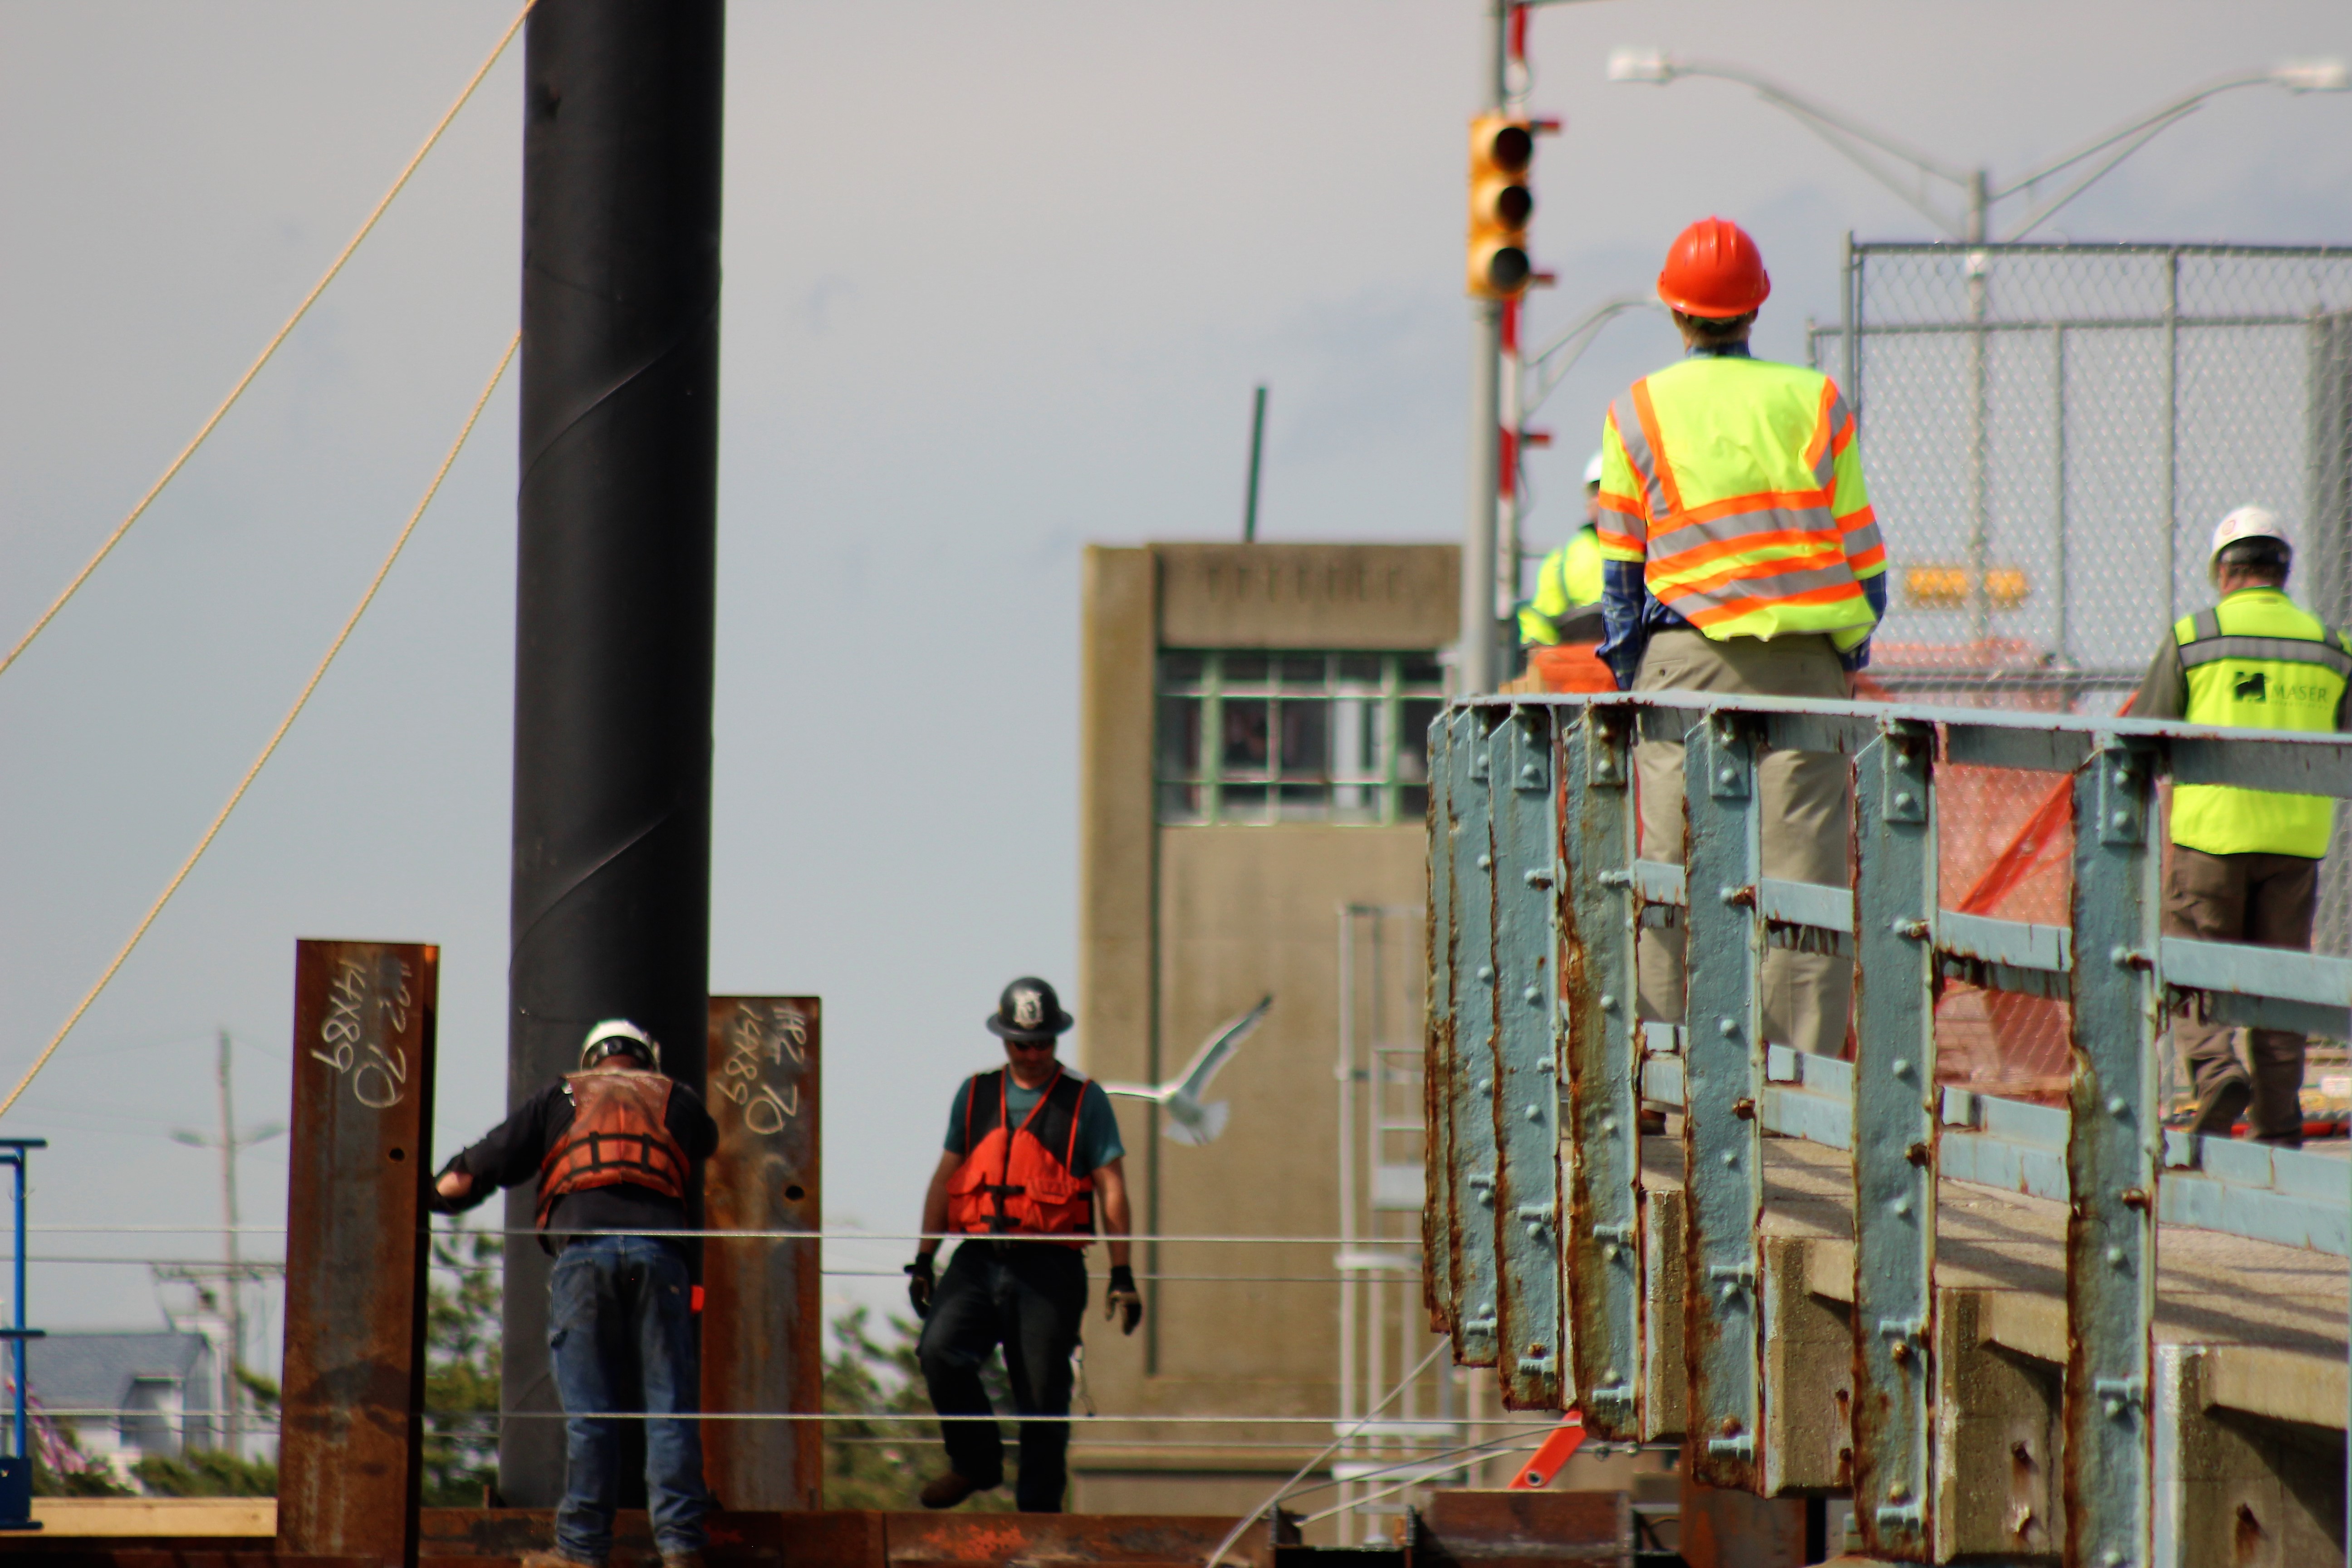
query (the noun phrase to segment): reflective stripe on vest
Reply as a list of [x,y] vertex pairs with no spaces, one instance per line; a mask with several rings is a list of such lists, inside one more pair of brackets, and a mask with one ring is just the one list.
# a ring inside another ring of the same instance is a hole
[[537,1227],[546,1229],[557,1200],[572,1193],[623,1184],[641,1186],[672,1199],[684,1200],[688,1163],[687,1155],[665,1124],[673,1081],[658,1072],[604,1069],[566,1076],[567,1089],[574,1107],[573,1120],[542,1161],[536,1214]]
[[1628,460],[1645,515],[1642,543],[1649,594],[1711,638],[1826,632],[1842,649],[1866,639],[1876,619],[1856,575],[1884,568],[1884,547],[1866,500],[1841,518],[1836,510],[1841,463],[1846,464],[1855,498],[1863,495],[1849,451],[1855,436],[1852,416],[1830,378],[1809,369],[1738,357],[1697,356],[1641,380],[1612,408],[1611,424]]
[[[2352,670],[2352,643],[2294,605],[2283,590],[2252,587],[2231,594],[2217,607],[2182,619],[2174,627],[2188,690],[2185,719],[2195,723],[2279,730],[2333,731]],[[2332,835],[2335,803],[2331,797],[2262,791],[2222,785],[2179,784],[2173,791],[2171,830],[2173,843],[2210,854],[2270,853],[2316,858],[2326,856]]]
[[966,1233],[1071,1237],[1065,1245],[1085,1248],[1094,1232],[1091,1177],[1073,1175],[1084,1082],[1057,1070],[1020,1127],[1008,1127],[1009,1073],[1003,1069],[972,1078],[965,1106],[965,1157],[949,1181],[949,1229]]

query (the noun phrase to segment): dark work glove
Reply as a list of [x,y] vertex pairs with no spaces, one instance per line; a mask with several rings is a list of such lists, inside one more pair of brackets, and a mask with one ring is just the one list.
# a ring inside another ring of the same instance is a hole
[[459,1167],[457,1157],[453,1156],[441,1171],[436,1173],[428,1184],[425,1198],[425,1206],[430,1214],[450,1215],[463,1213],[472,1208],[479,1202],[484,1184],[478,1178],[466,1196],[456,1198],[445,1197],[437,1189],[441,1178]]
[[906,1266],[904,1271],[909,1276],[908,1297],[912,1309],[919,1320],[927,1319],[935,1289],[934,1255],[929,1252],[919,1252],[913,1263]]
[[1122,1333],[1131,1336],[1144,1315],[1144,1306],[1130,1267],[1127,1265],[1113,1265],[1110,1270],[1106,1303],[1106,1319],[1119,1318],[1123,1310]]

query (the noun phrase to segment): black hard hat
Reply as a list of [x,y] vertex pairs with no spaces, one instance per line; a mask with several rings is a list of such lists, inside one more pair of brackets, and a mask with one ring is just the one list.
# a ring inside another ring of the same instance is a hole
[[1074,1026],[1074,1018],[1061,1009],[1055,989],[1043,979],[1025,975],[1010,983],[1002,993],[998,1011],[987,1020],[988,1029],[1005,1039],[1033,1043],[1052,1040]]

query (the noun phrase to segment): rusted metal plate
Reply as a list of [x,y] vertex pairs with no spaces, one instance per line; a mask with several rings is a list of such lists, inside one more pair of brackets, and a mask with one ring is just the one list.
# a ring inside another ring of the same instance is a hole
[[1633,1565],[1635,1544],[1633,1510],[1629,1494],[1622,1491],[1482,1490],[1442,1489],[1431,1492],[1428,1507],[1417,1515],[1412,1554],[1416,1565],[1526,1564]]
[[[709,1237],[704,1242],[705,1305],[702,1321],[702,1402],[705,1412],[818,1413],[822,1408],[821,1201],[820,1080],[821,1007],[817,997],[713,997],[708,1011],[708,1103],[719,1130],[719,1146],[704,1171],[704,1220],[709,1230],[806,1230],[810,1239]],[[737,1510],[821,1510],[824,1438],[816,1423],[770,1421],[706,1421],[702,1426],[707,1482],[724,1504]]]
[[1685,1293],[1688,1456],[1693,1471],[1710,1485],[1754,1488],[1761,1480],[1757,1451],[1762,1403],[1758,1229],[1765,1193],[1761,1131],[1756,1112],[1766,1080],[1759,981],[1765,935],[1752,891],[1762,871],[1754,721],[1717,710],[1690,731],[1685,757],[1688,895],[1685,1125],[1688,1288]]
[[[893,1513],[883,1516],[887,1568],[1040,1568],[1046,1564],[1204,1564],[1235,1521],[1220,1516]],[[1270,1568],[1265,1526],[1255,1523],[1224,1554],[1223,1563]]]
[[[709,1543],[705,1556],[715,1565],[773,1564],[780,1568],[883,1568],[886,1514],[872,1511],[792,1512],[722,1510],[704,1517]],[[552,1540],[553,1510],[425,1509],[423,1512],[421,1568],[472,1568],[491,1563],[510,1564],[526,1551],[547,1549]],[[614,1563],[653,1563],[658,1556],[646,1511],[622,1509],[614,1520]]]
[[1448,1258],[1444,1271],[1453,1300],[1450,1318],[1456,1364],[1488,1367],[1496,1364],[1499,1282],[1494,1228],[1496,1169],[1495,1101],[1496,995],[1493,923],[1495,869],[1486,716],[1475,710],[1456,710],[1447,720],[1452,731],[1447,749],[1452,909],[1454,1022],[1444,1090],[1448,1144],[1455,1169],[1446,1192]]
[[1717,1489],[1699,1483],[1685,1475],[1681,1493],[1679,1553],[1687,1568],[1799,1568],[1813,1557],[1808,1548],[1807,1501],[1804,1498],[1766,1499],[1739,1489]]
[[1566,1309],[1573,1387],[1589,1430],[1601,1437],[1635,1440],[1642,1436],[1638,1398],[1642,1347],[1637,1073],[1640,1046],[1635,1016],[1634,906],[1627,869],[1633,859],[1629,714],[1597,706],[1563,732],[1559,773],[1562,940],[1560,976],[1567,1095],[1564,1103],[1568,1192]]
[[1562,1340],[1559,1145],[1559,935],[1556,911],[1559,836],[1553,791],[1555,761],[1550,711],[1543,708],[1518,709],[1488,737],[1495,870],[1492,893],[1496,1022],[1494,1244],[1498,1274],[1496,1385],[1506,1409],[1565,1409],[1562,1373],[1569,1360]]
[[1864,1545],[1877,1556],[1907,1561],[1927,1561],[1930,1532],[1934,1324],[1933,1267],[1937,1242],[1936,973],[1933,922],[1938,908],[1932,730],[1890,721],[1879,740],[1859,753],[1854,821],[1857,845],[1855,1028],[1860,1048],[1853,1071],[1851,1143],[1864,1155],[1854,1160],[1855,1276],[1853,1314],[1852,1489]]
[[2062,1468],[2067,1563],[2147,1563],[2153,1485],[2149,1388],[2158,1252],[2157,1187],[2161,1137],[2155,1066],[2163,993],[2158,939],[2153,756],[2105,737],[2074,783],[2074,867],[2067,1257],[2068,1359],[2064,1383]]
[[1423,1081],[1424,1174],[1423,1290],[1433,1332],[1453,1336],[1452,1248],[1446,1228],[1454,1207],[1452,1126],[1447,1094],[1454,1054],[1454,932],[1452,881],[1454,822],[1449,794],[1453,778],[1448,754],[1453,729],[1442,714],[1428,731],[1427,916],[1424,921],[1426,989]]
[[424,1201],[429,1158],[438,948],[426,944],[306,940],[298,943],[278,1544],[281,1552],[412,1563],[416,1560],[426,1253]]

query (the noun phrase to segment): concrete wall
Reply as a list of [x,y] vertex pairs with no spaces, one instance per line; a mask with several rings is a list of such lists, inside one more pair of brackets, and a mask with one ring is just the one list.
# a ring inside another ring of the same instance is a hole
[[[1160,647],[1433,651],[1454,637],[1456,552],[1451,546],[1181,544],[1087,549],[1083,568],[1080,920],[1075,1059],[1096,1077],[1153,1082],[1176,1071],[1213,1027],[1272,992],[1276,1007],[1212,1089],[1234,1108],[1219,1141],[1193,1149],[1160,1138],[1149,1107],[1119,1102],[1139,1228],[1168,1234],[1332,1235],[1338,1222],[1338,909],[1344,902],[1420,905],[1426,897],[1421,826],[1158,826],[1150,787],[1154,657]],[[1139,1273],[1308,1276],[1299,1282],[1147,1281],[1151,1314],[1133,1342],[1090,1319],[1086,1377],[1095,1407],[1106,1413],[1276,1413],[1328,1420],[1337,1405],[1337,1292],[1330,1244],[1293,1247],[1168,1243],[1138,1252]],[[1331,1436],[1327,1426],[1169,1427],[1148,1434],[1161,1440],[1197,1435],[1200,1448],[1138,1447],[1135,1426],[1083,1432],[1074,1448],[1074,1506],[1144,1512],[1248,1507]],[[1418,959],[1411,974],[1391,976],[1396,1031],[1417,1036]]]

